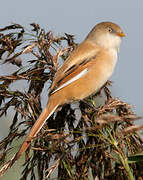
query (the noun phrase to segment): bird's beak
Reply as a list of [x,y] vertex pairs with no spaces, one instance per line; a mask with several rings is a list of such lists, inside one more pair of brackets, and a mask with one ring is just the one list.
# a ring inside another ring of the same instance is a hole
[[126,36],[123,32],[119,32],[118,31],[117,36],[121,37],[125,37]]

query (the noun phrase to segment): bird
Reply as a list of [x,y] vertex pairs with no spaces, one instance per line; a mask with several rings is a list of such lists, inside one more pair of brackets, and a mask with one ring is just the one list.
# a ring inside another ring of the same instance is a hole
[[79,101],[84,99],[93,94],[97,93],[110,77],[114,71],[120,46],[122,39],[125,35],[120,26],[112,22],[101,22],[94,26],[85,39],[76,47],[63,64],[57,71],[50,89],[49,98],[48,102],[45,108],[31,129],[29,133],[18,151],[9,162],[4,165],[0,171],[0,175],[2,176],[6,170],[14,164],[14,163],[30,145],[32,140],[38,133],[41,129],[46,121],[55,111],[58,107],[63,105],[67,103],[71,103],[74,101]]

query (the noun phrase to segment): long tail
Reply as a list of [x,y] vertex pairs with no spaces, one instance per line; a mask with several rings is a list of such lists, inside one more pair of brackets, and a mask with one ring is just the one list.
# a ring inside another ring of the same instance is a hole
[[57,99],[55,98],[50,97],[49,101],[46,107],[41,114],[33,126],[30,131],[20,148],[18,152],[14,155],[10,161],[9,161],[1,168],[0,173],[0,177],[2,177],[7,169],[9,169],[22,154],[29,146],[33,137],[36,136],[36,135],[40,130],[43,126],[47,119],[53,114],[56,109],[60,104],[59,100],[58,102],[58,97]]

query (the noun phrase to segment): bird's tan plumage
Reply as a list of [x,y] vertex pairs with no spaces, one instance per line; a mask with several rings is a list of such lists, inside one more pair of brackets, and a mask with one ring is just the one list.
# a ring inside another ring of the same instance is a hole
[[48,103],[46,107],[37,120],[23,143],[19,150],[13,158],[1,169],[0,174],[2,175],[5,171],[7,169],[14,163],[29,146],[33,137],[37,134],[42,127],[44,123],[55,110],[59,106],[76,100],[80,100],[85,98],[92,94],[97,92],[104,84],[113,73],[117,58],[117,52],[120,46],[121,37],[125,36],[124,34],[119,26],[111,22],[102,22],[104,23],[97,24],[91,31],[86,38],[71,54],[67,59],[62,66],[57,72],[51,87],[50,95]]

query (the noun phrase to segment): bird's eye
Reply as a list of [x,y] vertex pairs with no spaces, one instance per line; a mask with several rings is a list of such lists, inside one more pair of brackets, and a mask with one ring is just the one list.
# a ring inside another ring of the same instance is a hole
[[112,29],[112,28],[109,27],[108,30],[110,32],[114,31]]

